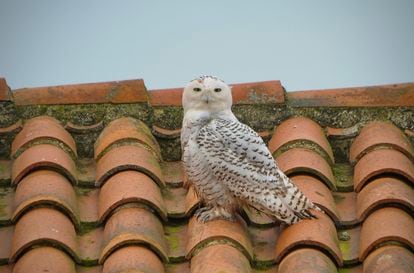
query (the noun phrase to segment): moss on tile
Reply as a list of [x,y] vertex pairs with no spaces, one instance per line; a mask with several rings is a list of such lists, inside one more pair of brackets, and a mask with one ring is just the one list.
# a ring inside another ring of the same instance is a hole
[[242,122],[248,125],[257,131],[271,130],[277,124],[284,120],[288,114],[287,108],[283,105],[269,104],[257,104],[253,105],[235,105],[232,109],[237,118]]
[[353,168],[350,164],[338,163],[332,166],[333,173],[335,178],[336,184],[338,191],[344,192],[348,192],[353,191]]
[[168,106],[166,107],[154,107],[154,116],[153,120],[154,124],[162,128],[169,129],[176,129],[181,128],[183,116],[183,111],[182,107],[172,106]]
[[15,123],[18,119],[18,115],[16,113],[16,109],[14,103],[6,101],[2,101],[4,102],[0,102],[0,128],[3,128],[8,127]]
[[2,225],[2,221],[4,225],[5,224],[11,220],[9,219],[7,219],[7,207],[11,205],[8,201],[7,199],[9,199],[8,196],[12,191],[12,188],[0,188],[0,225]]

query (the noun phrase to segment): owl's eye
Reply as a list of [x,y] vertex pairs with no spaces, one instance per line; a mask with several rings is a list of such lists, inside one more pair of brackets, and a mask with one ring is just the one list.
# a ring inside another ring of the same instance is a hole
[[216,88],[215,87],[214,92],[221,92],[223,90],[220,88]]
[[194,90],[192,91],[198,92],[202,91],[200,90],[202,89],[197,87],[192,89]]

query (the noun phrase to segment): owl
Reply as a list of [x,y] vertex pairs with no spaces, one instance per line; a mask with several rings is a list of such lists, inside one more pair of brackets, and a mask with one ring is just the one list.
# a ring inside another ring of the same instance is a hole
[[210,76],[202,76],[189,82],[184,89],[182,101],[184,113],[181,135],[182,159],[187,178],[205,206],[196,211],[195,215],[199,221],[205,222],[215,219],[221,219],[234,220],[235,213],[244,206],[250,206],[279,221],[289,224],[293,224],[303,219],[316,217],[311,213],[310,209],[321,211],[318,207],[311,202],[291,181],[279,168],[267,147],[259,135],[248,126],[238,121],[231,109],[232,105],[232,96],[230,87],[224,82],[216,77]]

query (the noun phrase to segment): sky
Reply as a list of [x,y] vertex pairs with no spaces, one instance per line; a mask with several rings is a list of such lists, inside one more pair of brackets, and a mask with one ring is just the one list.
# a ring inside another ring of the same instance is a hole
[[208,1],[80,0],[0,0],[0,77],[5,77],[11,89],[30,87],[134,79],[143,78],[147,89],[155,89],[180,87],[199,75],[215,75],[229,83],[253,82],[279,79],[287,91],[375,85],[408,82],[414,82],[414,0],[292,0],[254,1],[212,0]]

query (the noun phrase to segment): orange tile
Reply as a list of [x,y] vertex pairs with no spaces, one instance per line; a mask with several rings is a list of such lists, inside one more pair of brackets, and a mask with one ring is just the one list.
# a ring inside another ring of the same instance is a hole
[[399,84],[375,86],[364,87],[346,88],[319,90],[310,90],[287,93],[287,97],[290,104],[294,107],[388,107],[414,106],[414,83],[402,83],[404,84]]
[[129,141],[133,140],[143,145],[154,152],[159,159],[161,156],[161,154],[159,146],[152,134],[150,130],[143,122],[130,117],[124,117],[115,120],[109,123],[101,133],[95,143],[94,148],[94,155],[95,159],[99,160],[103,151],[111,145],[115,143],[119,143],[123,141]]
[[181,161],[175,161],[171,162],[161,162],[161,165],[163,174],[166,184],[171,186],[172,187],[180,187],[183,185],[184,175],[184,170]]
[[358,220],[356,214],[356,193],[354,192],[334,192],[333,195],[335,202],[338,214],[339,222],[340,226],[344,227],[348,227],[353,226],[358,223]]
[[7,261],[9,258],[11,247],[11,243],[13,235],[14,229],[14,227],[12,226],[8,226],[4,227],[0,227],[0,240],[1,244],[0,251],[0,261]]
[[389,173],[405,176],[409,181],[414,181],[414,165],[405,155],[400,152],[393,149],[381,149],[372,151],[367,154],[359,160],[354,169],[354,188],[356,192],[359,192],[371,178],[381,174],[391,174]]
[[357,196],[357,216],[362,222],[372,211],[385,206],[394,206],[397,204],[407,208],[407,211],[414,211],[414,189],[401,180],[390,177],[381,177],[383,178],[378,178],[366,185]]
[[21,215],[35,206],[54,206],[58,209],[65,212],[75,225],[79,225],[77,202],[75,192],[69,181],[63,176],[57,172],[46,170],[41,170],[30,173],[24,177],[18,185],[16,189],[14,200],[14,210],[12,218],[13,222],[16,222]]
[[252,242],[254,255],[254,260],[262,264],[271,265],[276,263],[276,254],[274,250],[276,246],[277,239],[280,234],[281,229],[279,225],[278,226],[265,228],[261,227],[256,227],[250,226],[248,229],[250,237]]
[[12,168],[12,182],[14,185],[20,182],[21,179],[30,172],[36,169],[43,168],[54,169],[65,174],[65,175],[72,183],[76,184],[76,168],[75,164],[68,154],[61,149],[53,145],[45,144],[40,144],[31,147],[24,151],[14,162]]
[[0,265],[0,273],[12,273],[12,266],[8,265]]
[[364,260],[363,265],[363,272],[366,273],[394,272],[403,273],[409,273],[413,272],[414,258],[414,254],[409,250],[403,247],[399,246],[384,246],[375,250]]
[[102,273],[123,272],[131,272],[160,273],[165,272],[163,263],[160,260],[155,253],[145,247],[141,246],[126,246],[122,247],[111,254],[105,261],[103,265]]
[[126,207],[118,210],[112,214],[105,224],[104,229],[103,249],[99,261],[102,264],[109,255],[121,246],[135,244],[143,244],[147,245],[160,256],[164,262],[168,261],[167,246],[164,236],[163,226],[158,218],[154,214],[143,208],[135,207]]
[[104,128],[104,124],[103,121],[100,121],[94,124],[90,125],[83,125],[75,124],[69,121],[64,125],[65,129],[71,133],[80,134],[86,134],[94,132],[100,132]]
[[324,160],[322,156],[310,150],[302,148],[293,148],[281,154],[281,155],[276,158],[276,161],[279,166],[287,175],[292,176],[298,173],[300,174],[307,173],[314,175],[318,177],[332,190],[336,190],[335,179],[331,169],[328,163]]
[[332,260],[320,251],[314,249],[308,248],[302,248],[304,249],[299,249],[292,252],[283,259],[280,264],[277,273],[279,273],[310,272],[308,273],[315,272],[334,273],[338,272],[336,267]]
[[134,203],[148,205],[157,212],[162,219],[167,220],[167,212],[159,187],[153,180],[143,173],[135,171],[122,171],[110,177],[102,187],[99,196],[99,217],[101,222],[104,222],[108,215],[121,205]]
[[173,218],[184,218],[186,215],[186,199],[188,191],[185,189],[181,187],[177,188],[174,188],[167,187],[162,190],[163,195],[163,198],[168,215],[168,217]]
[[99,220],[98,215],[98,205],[99,195],[100,189],[82,188],[77,188],[77,199],[79,215],[79,218],[83,224],[93,225],[97,225]]
[[23,149],[29,145],[32,142],[42,139],[51,139],[56,140],[67,146],[70,150],[73,155],[76,156],[76,144],[72,137],[63,127],[57,120],[52,117],[46,116],[39,116],[26,121],[24,125],[22,130],[16,136],[12,144],[11,151],[13,157],[18,151]]
[[168,129],[153,125],[152,128],[152,130],[155,136],[166,139],[176,139],[180,137],[181,132],[181,128],[177,129]]
[[181,106],[182,104],[182,97],[183,89],[182,87],[180,88],[166,89],[150,90],[148,93],[149,97],[149,101],[152,106]]
[[363,127],[359,135],[351,145],[349,157],[351,162],[356,162],[363,156],[371,150],[376,148],[378,146],[382,146],[391,147],[403,153],[407,156],[414,160],[414,149],[407,138],[402,131],[390,122],[377,121],[373,121]]
[[251,268],[248,260],[239,250],[232,246],[224,244],[218,245],[211,245],[204,248],[194,256],[191,260],[191,272],[196,273],[226,272],[227,273],[251,273]]
[[269,150],[273,153],[279,149],[284,145],[292,143],[298,141],[302,141],[304,140],[312,142],[318,145],[322,150],[326,152],[332,162],[334,162],[334,158],[332,150],[323,130],[317,123],[310,119],[305,117],[293,117],[283,122],[277,126],[273,135],[269,143]]
[[292,182],[313,202],[319,206],[331,217],[334,222],[339,222],[338,214],[334,200],[331,192],[327,186],[323,182],[318,179],[311,176],[303,175],[299,175],[291,177]]
[[84,265],[86,263],[91,264],[97,264],[99,259],[100,253],[102,249],[103,233],[103,228],[95,228],[90,231],[78,236],[79,254],[81,260]]
[[18,260],[13,269],[13,273],[21,273],[25,272],[38,273],[52,272],[67,273],[71,273],[76,272],[75,265],[74,261],[65,253],[57,249],[52,247],[42,246],[31,250],[26,253]]
[[168,252],[170,263],[182,262],[185,261],[187,241],[188,241],[188,229],[187,225],[165,225],[164,228],[165,232],[165,236],[168,244]]
[[122,146],[114,148],[109,151],[98,161],[96,171],[96,185],[100,186],[111,176],[120,171],[131,170],[141,171],[151,177],[160,187],[164,187],[165,184],[159,163],[152,153],[151,153],[144,148],[139,146],[127,145],[129,146]]
[[335,227],[331,219],[327,215],[317,212],[313,212],[319,219],[303,220],[296,224],[289,226],[283,230],[277,242],[276,251],[277,261],[281,261],[291,251],[300,247],[316,247],[330,254],[334,262],[338,265],[342,265],[342,255],[339,248],[339,243]]
[[0,128],[0,136],[3,135],[11,134],[13,133],[17,133],[21,131],[23,127],[22,122],[22,120],[19,120],[17,121],[11,125],[7,127],[4,127]]
[[5,78],[0,78],[0,102],[3,101],[9,101],[13,100],[12,92],[11,92],[9,87],[8,86],[6,81]]
[[355,265],[359,263],[359,253],[360,231],[360,226],[356,226],[351,228],[339,230],[338,233],[339,243],[342,255],[344,261],[344,265],[348,267],[348,266]]
[[414,220],[411,215],[401,209],[389,207],[390,208],[382,208],[372,212],[362,224],[359,254],[360,261],[364,261],[371,251],[372,251],[379,246],[389,243],[390,244],[400,243],[412,249],[414,248]]
[[194,217],[192,217],[189,223],[188,231],[187,258],[191,257],[201,249],[207,245],[221,240],[221,244],[236,244],[239,249],[251,260],[253,256],[253,251],[245,223],[239,216],[235,222],[224,220],[215,220],[204,223],[202,223]]
[[123,103],[144,102],[148,101],[146,88],[144,84],[143,80],[127,80],[123,81],[119,81],[95,83],[79,84],[56,86],[30,88],[26,88],[14,90],[13,95],[16,105],[39,105],[62,104],[74,104],[97,103]]
[[326,134],[329,138],[336,139],[346,139],[354,137],[358,134],[358,125],[354,125],[354,126],[343,128],[326,127]]
[[235,84],[231,84],[232,90],[233,100],[233,104],[254,104],[285,103],[285,94],[284,89],[279,81],[264,81],[262,82],[243,83]]
[[68,217],[56,210],[48,208],[38,208],[31,210],[22,216],[16,224],[12,242],[11,254],[10,261],[15,262],[20,255],[32,247],[47,244],[57,245],[70,254],[73,258],[78,260],[78,250],[77,239],[75,229]]

